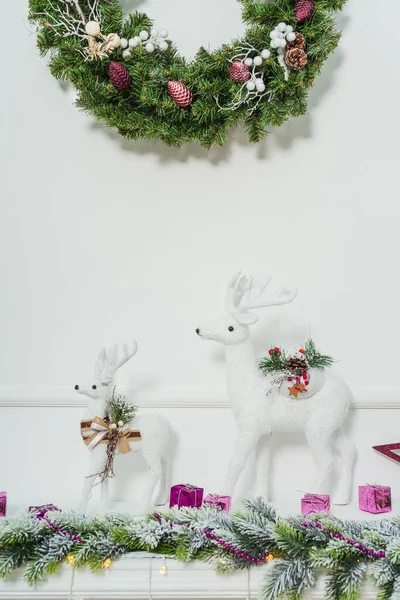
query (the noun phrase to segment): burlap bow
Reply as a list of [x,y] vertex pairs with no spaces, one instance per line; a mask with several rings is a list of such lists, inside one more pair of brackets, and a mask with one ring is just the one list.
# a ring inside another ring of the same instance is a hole
[[96,416],[93,420],[85,421],[81,421],[81,435],[86,446],[91,450],[101,443],[109,443],[117,438],[116,446],[121,454],[126,454],[132,450],[128,440],[141,439],[141,435],[140,431],[131,429],[127,426],[121,427],[123,428],[111,429],[109,424],[106,420]]

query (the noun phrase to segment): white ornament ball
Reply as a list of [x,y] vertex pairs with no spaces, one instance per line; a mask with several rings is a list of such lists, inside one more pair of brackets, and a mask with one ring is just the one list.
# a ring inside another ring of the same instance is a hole
[[277,27],[280,32],[285,32],[286,28],[286,23],[282,22],[280,23],[279,23]]
[[156,38],[159,36],[159,33],[157,29],[153,28],[151,30],[151,37]]
[[162,51],[164,51],[168,50],[168,43],[166,41],[162,41],[159,45],[159,49]]
[[125,423],[121,420],[119,421],[118,422],[118,427],[122,427],[124,424]]
[[249,91],[253,91],[255,89],[256,85],[254,82],[254,81],[251,80],[247,82],[246,87]]
[[121,38],[120,41],[120,45],[122,49],[127,48],[128,46],[128,40],[125,38]]
[[113,430],[117,428],[117,425],[114,423],[110,425],[110,429],[111,429]]
[[253,64],[253,59],[249,57],[247,58],[246,58],[244,62],[246,66],[252,66]]
[[149,43],[151,42],[147,43],[145,47],[147,52],[150,53],[154,52],[155,47],[154,47],[153,43]]
[[127,58],[131,56],[131,52],[129,48],[128,48],[124,50],[123,49],[122,56],[125,58]]
[[85,26],[86,33],[91,36],[95,36],[99,35],[100,31],[100,26],[98,22],[94,21],[88,21]]
[[285,38],[284,37],[284,33],[282,32],[278,32],[278,36],[277,37],[281,39]]
[[277,30],[273,30],[272,32],[271,30],[270,37],[272,39],[274,39],[278,37],[278,32]]
[[147,31],[143,30],[139,33],[139,35],[140,39],[144,41],[148,39],[149,37],[149,35]]
[[286,36],[286,40],[290,42],[294,41],[296,38],[296,34],[293,32],[289,32]]
[[253,61],[254,63],[254,65],[259,66],[262,64],[263,60],[261,56],[256,56]]
[[271,40],[271,44],[270,44],[272,48],[278,48],[280,45],[280,40],[276,38]]
[[261,53],[261,57],[264,59],[268,59],[269,58],[271,54],[269,50],[267,49],[263,49]]
[[256,88],[258,92],[264,92],[266,88],[265,84],[264,83],[261,79],[256,79]]
[[290,25],[286,25],[286,33],[289,33],[293,31],[293,27]]
[[162,29],[159,33],[159,36],[164,39],[168,38],[168,31],[166,29]]
[[283,40],[280,40],[280,46],[281,48],[285,48],[287,44],[287,43],[285,39],[281,39]]
[[134,36],[136,37],[130,39],[129,41],[129,45],[132,49],[133,48],[139,45],[140,41],[140,38],[138,36]]
[[119,47],[121,42],[120,36],[118,34],[112,33],[107,36],[109,40],[111,48],[113,48],[115,49]]

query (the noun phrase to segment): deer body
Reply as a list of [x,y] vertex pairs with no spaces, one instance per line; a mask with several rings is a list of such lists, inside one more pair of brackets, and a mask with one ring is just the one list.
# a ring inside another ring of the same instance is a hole
[[[164,416],[156,414],[138,415],[133,422],[124,425],[140,431],[141,439],[130,441],[131,452],[135,454],[141,454],[149,469],[148,479],[143,494],[140,508],[140,512],[147,511],[152,503],[161,505],[166,503],[167,499],[168,485],[167,477],[168,471],[168,449],[171,433],[171,427],[169,422]],[[88,403],[83,416],[83,420],[91,420],[95,417],[104,418],[106,411],[107,405],[112,396],[114,378],[117,369],[136,353],[137,346],[135,342],[130,348],[125,344],[122,360],[118,358],[118,345],[107,353],[105,349],[101,351],[95,365],[95,374],[93,380],[86,386],[75,385],[76,391],[88,397]],[[85,514],[90,495],[97,478],[97,473],[101,472],[105,464],[107,444],[99,444],[89,451],[90,455],[88,473],[85,479],[80,502],[79,511]],[[109,500],[109,490],[108,479],[101,483],[101,498],[100,513],[107,509]]]
[[300,399],[289,396],[287,381],[278,388],[270,378],[261,374],[251,341],[249,327],[258,317],[248,309],[287,303],[294,299],[297,293],[284,290],[272,296],[265,293],[270,280],[262,285],[255,284],[251,278],[244,275],[237,275],[228,286],[227,308],[230,316],[221,322],[203,326],[195,331],[202,337],[224,343],[227,369],[227,387],[229,402],[236,419],[239,431],[225,484],[221,492],[225,495],[232,495],[240,475],[244,469],[251,452],[256,451],[257,469],[257,493],[268,499],[269,443],[272,432],[304,432],[310,449],[318,464],[317,476],[310,492],[327,493],[334,469],[333,438],[336,433],[336,445],[342,460],[341,472],[333,501],[338,504],[347,504],[349,500],[355,451],[352,443],[344,434],[342,428],[351,400],[351,392],[345,383],[333,374],[310,369],[310,386]]

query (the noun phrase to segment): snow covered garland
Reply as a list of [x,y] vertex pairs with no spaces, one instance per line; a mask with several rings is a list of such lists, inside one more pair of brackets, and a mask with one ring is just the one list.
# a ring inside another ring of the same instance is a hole
[[[380,590],[380,600],[397,599],[400,576],[400,523],[398,518],[369,521],[347,521],[324,515],[310,515],[280,519],[271,507],[259,498],[252,501],[246,501],[240,512],[231,515],[214,507],[204,507],[200,509],[173,509],[164,515],[152,514],[139,518],[116,514],[89,519],[75,514],[54,511],[46,513],[49,519],[40,519],[37,514],[31,513],[18,518],[2,519],[0,523],[0,577],[5,577],[21,566],[25,567],[25,579],[30,586],[55,573],[65,563],[74,568],[87,567],[94,571],[110,568],[114,560],[129,552],[144,551],[161,554],[184,561],[195,560],[211,563],[220,572],[231,572],[262,565],[269,561],[272,567],[265,570],[259,596],[260,600],[276,600],[282,597],[300,599],[314,583],[319,570],[324,569],[327,575],[326,596],[327,600],[354,600],[360,597],[361,584],[367,574]],[[166,566],[160,573],[166,574]]]
[[280,125],[290,118],[306,113],[308,91],[328,56],[337,46],[340,36],[334,25],[333,12],[342,8],[345,0],[273,0],[265,4],[247,0],[240,0],[243,7],[243,19],[247,26],[244,36],[212,52],[201,47],[192,61],[181,57],[165,29],[156,29],[147,15],[139,13],[124,15],[120,0],[29,0],[31,21],[37,24],[37,42],[41,53],[51,52],[49,64],[52,73],[56,78],[69,81],[77,90],[77,106],[119,131],[126,139],[160,139],[168,145],[179,145],[183,142],[196,140],[206,147],[226,142],[228,127],[241,123],[246,126],[250,141],[259,142],[266,134],[266,128]]

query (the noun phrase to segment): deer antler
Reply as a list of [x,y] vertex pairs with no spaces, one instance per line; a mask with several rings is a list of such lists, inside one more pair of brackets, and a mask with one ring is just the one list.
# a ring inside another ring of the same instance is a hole
[[228,285],[226,301],[226,307],[231,314],[243,313],[252,309],[272,306],[290,303],[297,296],[297,289],[282,288],[272,293],[268,294],[267,289],[271,281],[271,276],[262,281],[254,280],[252,276],[239,272],[233,277]]
[[122,344],[123,353],[121,357],[119,357],[119,345],[115,344],[108,352],[105,357],[103,371],[101,377],[102,382],[105,384],[109,384],[114,378],[116,371],[130,359],[137,351],[138,346],[136,341],[133,341],[130,345],[126,343]]

